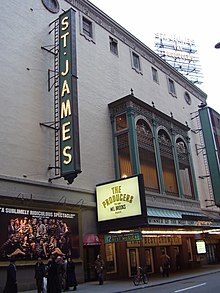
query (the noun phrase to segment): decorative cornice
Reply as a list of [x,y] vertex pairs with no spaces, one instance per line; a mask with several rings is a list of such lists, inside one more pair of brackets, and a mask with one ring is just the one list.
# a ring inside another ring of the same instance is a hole
[[121,41],[129,47],[134,50],[153,65],[169,76],[197,98],[203,102],[205,102],[207,95],[199,88],[182,75],[168,63],[161,58],[152,50],[130,33],[97,7],[87,0],[64,0],[74,7],[86,15],[92,20],[109,32],[113,36]]
[[187,139],[188,135],[189,128],[185,125],[181,123],[169,116],[163,113],[155,108],[144,102],[138,99],[134,96],[132,95],[128,95],[109,104],[109,109],[111,117],[122,113],[128,111],[128,109],[134,113],[135,117],[137,117],[140,115],[146,118],[150,123],[152,126],[154,122],[154,124],[157,128],[158,130],[158,127],[164,126],[168,132],[169,134],[173,130],[175,133],[175,135],[179,135]]
[[176,209],[184,211],[201,212],[200,202],[199,201],[184,199],[177,197],[173,197],[171,196],[154,193],[151,193],[147,192],[146,197],[146,203],[148,207],[154,207],[168,209],[172,209],[176,210]]

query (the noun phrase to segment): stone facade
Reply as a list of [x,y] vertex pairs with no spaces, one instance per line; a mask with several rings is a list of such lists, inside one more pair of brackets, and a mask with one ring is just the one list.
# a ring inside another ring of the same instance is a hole
[[[14,200],[14,205],[22,206],[21,197],[26,207],[36,207],[35,201],[39,203],[39,208],[43,208],[45,202],[51,205],[60,205],[60,210],[65,210],[65,204],[69,205],[68,209],[78,212],[80,216],[80,241],[81,257],[83,253],[82,241],[83,235],[87,233],[96,233],[95,208],[95,184],[115,180],[111,121],[108,104],[129,94],[131,89],[136,97],[145,103],[153,105],[167,116],[173,115],[174,119],[190,127],[189,136],[199,197],[203,208],[205,207],[205,199],[209,199],[209,189],[206,181],[198,178],[206,173],[203,155],[197,156],[195,145],[201,145],[199,134],[194,131],[198,129],[198,118],[192,119],[200,104],[206,101],[207,95],[173,69],[170,65],[161,60],[155,53],[88,1],[76,0],[59,0],[60,10],[57,14],[50,13],[40,1],[17,0],[2,2],[0,11],[1,19],[1,39],[0,62],[1,71],[0,86],[1,91],[0,106],[0,195],[3,203],[7,199]],[[54,64],[54,55],[41,48],[54,45],[54,32],[49,33],[53,27],[52,22],[65,10],[72,8],[76,11],[76,46],[78,89],[80,149],[82,171],[71,186],[62,178],[47,182],[54,174],[54,157],[54,131],[39,124],[54,120],[54,103],[53,90],[48,91],[48,69],[53,70]],[[176,209],[200,210],[199,201],[188,201],[184,202],[180,199],[163,196],[159,194],[147,194],[147,200],[151,206],[163,207],[172,206]],[[92,41],[84,37],[81,32],[81,25],[83,16],[93,23],[94,37]],[[133,69],[131,60],[132,51],[138,55],[141,65],[141,73]],[[109,46],[109,37],[116,38],[118,46],[118,56],[111,53]],[[168,77],[174,81],[176,90],[176,96],[169,93],[168,86]],[[152,66],[158,71],[159,82],[155,83],[152,78]],[[186,103],[183,95],[187,91],[191,98],[191,104]],[[79,261],[78,270],[83,281],[83,263]]]

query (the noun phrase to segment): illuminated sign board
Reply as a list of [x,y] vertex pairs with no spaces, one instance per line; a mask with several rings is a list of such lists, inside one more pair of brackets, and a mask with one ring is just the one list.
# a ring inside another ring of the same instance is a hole
[[72,183],[77,174],[81,172],[80,165],[79,140],[78,111],[77,86],[77,76],[76,53],[75,11],[71,9],[59,16],[59,86],[60,108],[60,152],[61,172],[61,176],[70,183]]
[[155,37],[161,40],[174,42],[180,46],[185,44],[190,45],[195,45],[195,41],[191,39],[187,38],[182,38],[181,36],[173,35],[169,35],[162,33],[155,33]]
[[140,241],[142,238],[142,236],[140,232],[134,232],[130,233],[125,233],[114,235],[104,235],[104,243],[112,243],[125,242],[136,241]]
[[160,33],[156,33],[155,36],[155,38],[159,39],[161,43],[166,42],[167,42],[168,46],[163,46],[163,53],[167,56],[172,58],[177,59],[177,58],[190,61],[197,60],[197,57],[192,55],[192,53],[187,52],[185,48],[189,46],[195,45],[195,44],[194,40],[188,39],[183,39],[177,36],[173,35],[168,35]]
[[142,215],[142,205],[143,195],[142,188],[140,188],[140,175],[138,176],[130,177],[128,178],[96,186],[97,211],[98,222],[109,220],[113,220],[123,218],[129,218],[129,217]]
[[198,254],[205,254],[206,253],[206,249],[205,242],[204,240],[196,240],[196,249]]

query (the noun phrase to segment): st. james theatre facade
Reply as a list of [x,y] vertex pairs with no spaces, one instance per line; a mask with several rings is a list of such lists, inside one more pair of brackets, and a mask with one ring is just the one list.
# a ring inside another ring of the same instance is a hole
[[171,269],[175,270],[176,254],[181,253],[181,266],[185,268],[219,261],[219,240],[218,236],[219,230],[219,207],[207,205],[213,198],[207,173],[206,161],[198,149],[201,144],[200,124],[197,106],[206,105],[207,95],[111,18],[87,0],[66,0],[18,1],[5,1],[0,10],[2,22],[0,29],[2,44],[0,54],[1,77],[0,122],[0,219],[2,230],[0,242],[0,291],[6,279],[5,272],[10,256],[16,256],[18,287],[19,291],[35,289],[34,265],[38,256],[46,263],[50,255],[71,256],[75,262],[78,283],[95,279],[94,260],[100,252],[106,264],[106,279],[127,278],[133,275],[137,266],[146,267],[149,273],[158,273],[161,253],[165,251],[171,256]]

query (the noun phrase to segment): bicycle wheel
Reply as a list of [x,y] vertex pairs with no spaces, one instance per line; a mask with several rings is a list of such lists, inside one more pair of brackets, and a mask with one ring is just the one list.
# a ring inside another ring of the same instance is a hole
[[134,276],[133,282],[135,286],[139,285],[140,283],[140,277],[138,276]]
[[149,278],[148,275],[144,274],[143,276],[143,280],[144,284],[147,284],[149,282]]

